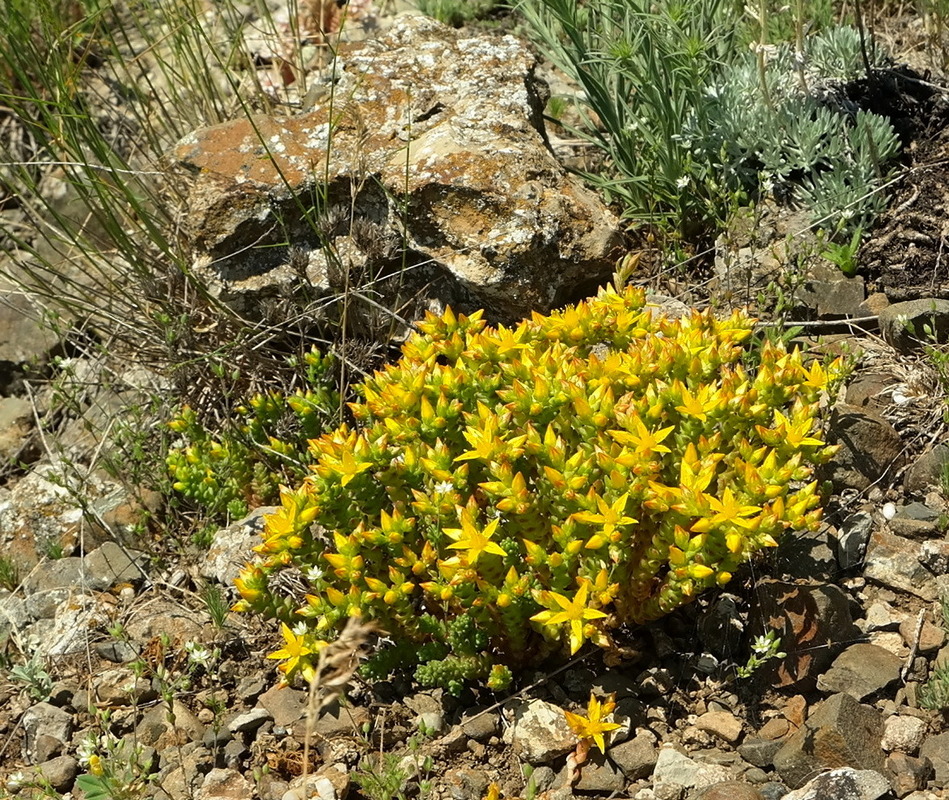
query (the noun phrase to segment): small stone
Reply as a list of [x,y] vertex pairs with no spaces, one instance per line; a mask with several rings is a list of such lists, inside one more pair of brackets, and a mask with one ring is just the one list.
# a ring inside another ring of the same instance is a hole
[[866,632],[879,631],[888,631],[897,629],[901,616],[896,614],[891,606],[887,603],[879,601],[875,601],[867,608],[865,616],[865,626],[864,628]]
[[783,717],[773,717],[758,730],[758,738],[766,740],[774,740],[779,739],[785,736],[790,732],[791,726],[787,719]]
[[[918,644],[917,649],[919,653],[929,654],[937,651],[946,644],[946,632],[940,627],[935,625],[927,619],[924,619],[922,626],[919,630]],[[900,624],[899,631],[903,640],[911,649],[917,641],[917,632],[918,626],[917,621],[915,617],[906,619]]]
[[477,713],[463,718],[460,724],[463,732],[469,738],[482,743],[486,742],[493,736],[497,735],[499,727],[499,722],[498,715],[494,712],[489,711]]
[[881,744],[882,749],[887,752],[897,751],[911,755],[917,752],[923,743],[927,732],[928,726],[924,720],[911,716],[892,716],[886,719]]
[[471,800],[475,798],[479,800],[484,797],[490,784],[490,776],[483,770],[462,766],[457,768],[446,771],[445,780],[451,800]]
[[143,554],[133,551],[127,550],[114,542],[105,542],[98,548],[85,556],[83,560],[86,580],[89,586],[96,591],[103,591],[120,583],[139,581],[144,577],[144,572],[139,564],[143,559]]
[[626,786],[627,780],[623,772],[611,758],[602,754],[597,750],[593,750],[589,755],[586,762],[581,766],[579,780],[575,783],[573,788],[578,791],[605,794],[621,792]]
[[653,737],[646,735],[641,734],[610,748],[610,756],[623,772],[629,780],[634,781],[647,778],[652,774],[658,759],[658,751]]
[[266,708],[257,707],[238,715],[227,724],[227,728],[232,734],[250,732],[255,730],[266,722],[274,720],[271,714]]
[[919,750],[919,759],[929,759],[933,767],[935,784],[943,788],[949,786],[949,731],[940,734],[926,738]]
[[710,711],[698,717],[695,724],[701,730],[705,731],[730,744],[735,744],[741,737],[743,728],[742,723],[735,715],[728,712]]
[[562,709],[539,699],[517,702],[513,707],[513,723],[504,730],[504,741],[511,746],[520,757],[532,764],[543,764],[552,762],[576,748],[577,740],[575,735],[568,725]]
[[890,305],[880,311],[879,322],[881,333],[885,341],[904,354],[923,349],[928,344],[944,342],[949,334],[949,301],[936,298],[920,298]]
[[775,756],[784,745],[784,740],[768,740],[756,738],[749,738],[737,748],[739,755],[747,762],[761,768],[769,768],[773,766]]
[[801,788],[785,795],[784,800],[877,800],[888,795],[890,788],[888,781],[879,772],[872,770],[857,770],[847,767],[827,771],[814,778]]
[[[364,707],[353,705],[342,706],[338,701],[334,701],[323,708],[320,713],[312,728],[313,732],[327,739],[331,739],[338,736],[350,736],[359,731],[365,723],[370,721],[370,714]],[[306,731],[300,725],[294,732],[298,739],[305,737]]]
[[132,643],[124,641],[111,640],[113,641],[99,642],[94,645],[94,649],[97,655],[107,661],[117,664],[124,664],[135,660],[139,654],[139,648]]
[[99,672],[94,677],[93,689],[98,702],[109,705],[117,706],[143,704],[157,699],[158,695],[150,681],[138,675],[129,668],[125,667],[116,667]]
[[306,692],[285,687],[281,688],[275,686],[261,695],[258,699],[259,705],[269,711],[272,716],[276,726],[288,728],[301,719],[305,713],[307,702],[307,696]]
[[921,564],[922,544],[881,530],[875,530],[871,536],[864,568],[864,576],[871,581],[892,589],[908,592],[929,602],[933,601],[938,595],[934,575]]
[[38,703],[25,711],[21,719],[21,724],[24,731],[24,754],[28,761],[35,764],[45,762],[60,755],[68,742],[70,742],[73,728],[72,715],[61,709],[47,703]]
[[79,766],[77,761],[73,756],[63,755],[44,762],[38,765],[36,769],[40,777],[50,785],[52,789],[62,793],[68,792],[72,787],[78,772]]
[[253,794],[253,785],[236,770],[229,768],[217,768],[210,771],[205,777],[200,787],[195,794],[195,800],[244,800]]
[[653,785],[653,796],[655,800],[680,800],[685,796],[686,788],[679,784],[671,782],[660,782]]
[[848,570],[859,566],[863,563],[873,524],[873,516],[864,510],[850,515],[843,521],[837,533],[836,540],[836,554],[838,563],[841,569]]
[[858,643],[847,648],[833,663],[830,669],[818,678],[817,685],[819,690],[830,693],[845,692],[858,700],[880,691],[898,679],[901,666],[901,660],[881,647],[870,644]]
[[943,472],[949,462],[949,446],[940,443],[918,457],[905,473],[904,480],[904,488],[909,495],[922,495],[931,487],[940,485]]
[[886,772],[896,796],[901,798],[915,791],[925,789],[933,772],[932,762],[927,758],[915,758],[903,752],[894,752],[886,760]]
[[899,433],[888,420],[867,408],[839,404],[832,410],[826,436],[828,444],[841,446],[827,464],[822,467],[822,474],[833,482],[838,489],[851,488],[860,491],[867,490],[889,470],[899,466],[903,455],[903,445]]
[[179,700],[173,700],[174,726],[169,718],[168,707],[164,703],[148,709],[135,729],[137,740],[144,745],[161,749],[170,745],[176,745],[183,740],[196,743],[204,740],[205,728],[187,706]]
[[760,791],[754,786],[749,783],[741,781],[726,781],[705,787],[691,794],[688,800],[763,800]]
[[902,660],[908,655],[908,650],[904,643],[902,638],[898,632],[894,631],[877,631],[869,634],[869,644],[879,647],[887,651]]

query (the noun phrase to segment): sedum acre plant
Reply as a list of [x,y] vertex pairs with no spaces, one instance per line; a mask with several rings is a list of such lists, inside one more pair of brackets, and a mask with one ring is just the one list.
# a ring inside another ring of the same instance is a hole
[[[751,338],[753,321],[740,313],[718,320],[710,311],[675,320],[655,315],[641,291],[604,289],[592,300],[509,327],[488,328],[479,314],[430,316],[403,349],[402,358],[363,383],[352,409],[358,428],[341,427],[312,441],[313,471],[300,485],[282,492],[282,508],[268,519],[258,561],[242,570],[238,609],[262,613],[283,622],[282,672],[312,676],[319,652],[354,614],[374,621],[393,641],[366,665],[374,677],[411,664],[420,683],[459,690],[465,680],[485,680],[491,688],[504,688],[514,671],[563,649],[575,654],[587,641],[606,648],[616,627],[658,618],[695,598],[705,588],[725,585],[739,565],[788,530],[814,527],[821,511],[811,468],[831,452],[814,433],[820,395],[841,366],[804,365],[801,353],[767,341],[751,353],[741,346]],[[286,592],[302,578],[307,591]]]
[[324,432],[340,407],[340,398],[333,386],[334,361],[314,348],[302,357],[302,386],[291,393],[275,391],[255,394],[246,404],[234,408],[236,420],[231,427],[216,433],[205,426],[192,408],[184,406],[168,426],[183,438],[169,453],[166,462],[176,491],[203,507],[211,519],[241,518],[249,509],[278,500],[280,485],[290,480],[302,480],[313,457],[306,442]]

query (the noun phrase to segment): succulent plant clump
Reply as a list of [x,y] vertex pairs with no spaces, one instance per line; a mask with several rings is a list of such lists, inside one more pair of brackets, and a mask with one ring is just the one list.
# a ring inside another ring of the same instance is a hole
[[[429,316],[395,362],[364,382],[352,409],[358,427],[343,426],[312,441],[313,470],[299,486],[283,490],[281,509],[268,519],[257,562],[246,566],[238,580],[241,610],[259,612],[284,623],[284,674],[312,675],[318,652],[354,615],[373,620],[393,641],[366,665],[374,676],[411,664],[420,683],[458,689],[469,679],[502,689],[517,669],[534,664],[562,648],[574,654],[588,641],[607,648],[617,626],[655,619],[694,599],[704,589],[727,584],[737,567],[788,530],[811,529],[819,523],[819,498],[812,468],[832,452],[815,433],[820,397],[842,366],[805,363],[801,353],[767,341],[747,349],[754,321],[738,312],[722,320],[709,311],[671,320],[656,313],[639,289],[603,289],[591,300],[508,327],[489,328],[481,314]],[[282,593],[282,572],[304,580],[306,592]]]

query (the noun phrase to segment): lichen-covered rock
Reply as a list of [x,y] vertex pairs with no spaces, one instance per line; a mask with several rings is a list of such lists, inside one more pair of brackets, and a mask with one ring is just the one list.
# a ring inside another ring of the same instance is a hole
[[375,297],[404,304],[423,293],[402,317],[449,302],[461,310],[483,304],[512,319],[535,309],[549,309],[609,274],[619,229],[617,220],[595,196],[564,171],[547,148],[541,115],[547,87],[534,75],[536,56],[517,38],[459,32],[419,15],[400,18],[386,36],[343,52],[335,70],[338,82],[311,111],[286,119],[256,116],[193,132],[177,145],[173,158],[197,177],[191,190],[188,228],[197,270],[223,299],[251,312],[259,296],[291,294],[302,285],[309,294],[354,289],[369,283]]

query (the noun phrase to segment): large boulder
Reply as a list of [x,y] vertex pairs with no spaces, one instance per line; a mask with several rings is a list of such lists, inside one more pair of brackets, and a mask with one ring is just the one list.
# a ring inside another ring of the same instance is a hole
[[373,299],[364,309],[397,308],[404,319],[449,303],[463,310],[486,305],[500,318],[517,318],[534,309],[546,310],[592,287],[612,272],[620,224],[600,200],[560,166],[547,146],[542,119],[547,86],[535,76],[536,56],[518,38],[456,31],[423,16],[403,16],[383,38],[343,51],[333,72],[336,80],[311,110],[289,118],[255,116],[192,132],[177,145],[172,157],[194,175],[187,226],[197,270],[220,298],[251,315],[262,297],[328,298],[346,291],[351,300]]

